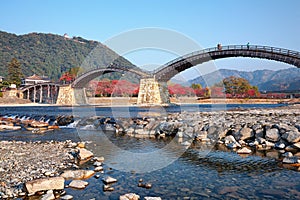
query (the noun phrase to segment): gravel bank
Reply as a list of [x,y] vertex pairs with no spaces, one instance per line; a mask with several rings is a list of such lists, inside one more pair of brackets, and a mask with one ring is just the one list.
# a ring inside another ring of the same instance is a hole
[[62,170],[69,168],[73,165],[71,159],[69,152],[73,149],[68,147],[71,142],[43,142],[45,143],[36,142],[0,141],[0,197],[4,195],[11,196],[25,195],[23,185],[26,182],[36,179],[48,177],[58,176]]

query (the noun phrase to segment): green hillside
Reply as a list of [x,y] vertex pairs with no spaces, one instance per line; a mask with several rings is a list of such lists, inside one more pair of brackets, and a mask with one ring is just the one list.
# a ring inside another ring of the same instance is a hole
[[[109,48],[99,42],[95,41],[86,40],[80,37],[75,37],[71,38],[53,34],[33,33],[22,35],[17,35],[1,31],[0,32],[0,76],[6,77],[8,73],[7,68],[9,62],[15,57],[21,63],[22,71],[25,76],[29,76],[35,74],[49,76],[49,78],[55,81],[58,80],[61,74],[73,67],[82,67],[86,70],[98,67],[104,68],[113,62],[118,64],[124,67],[135,68],[135,66],[125,59],[119,56]],[[122,75],[114,73],[109,75],[111,79],[117,79]]]

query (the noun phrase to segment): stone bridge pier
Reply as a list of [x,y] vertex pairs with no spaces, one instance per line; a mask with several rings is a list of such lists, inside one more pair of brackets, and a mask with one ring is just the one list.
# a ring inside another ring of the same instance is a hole
[[88,103],[86,95],[85,88],[74,88],[70,85],[65,85],[67,86],[60,86],[60,87],[56,104],[61,105],[84,105]]
[[140,79],[140,85],[137,103],[138,105],[149,104],[169,104],[170,102],[168,87],[166,82],[159,82],[154,78],[144,78]]

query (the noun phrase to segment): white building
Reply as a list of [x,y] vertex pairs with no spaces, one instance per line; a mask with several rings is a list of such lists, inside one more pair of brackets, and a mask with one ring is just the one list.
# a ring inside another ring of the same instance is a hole
[[21,86],[27,86],[34,85],[42,83],[50,83],[51,81],[47,76],[43,76],[41,77],[35,74],[33,76],[27,77],[23,79],[22,80]]

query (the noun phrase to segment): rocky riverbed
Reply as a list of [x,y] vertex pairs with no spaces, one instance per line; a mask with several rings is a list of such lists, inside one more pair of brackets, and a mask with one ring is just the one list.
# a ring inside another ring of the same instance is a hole
[[59,176],[62,171],[69,168],[72,168],[74,164],[72,156],[70,153],[75,145],[72,146],[70,141],[62,142],[56,142],[52,141],[48,142],[30,142],[8,141],[0,141],[0,197],[4,198],[22,196],[28,194],[24,186],[25,183],[42,178],[53,177]]
[[[267,109],[260,109],[202,112],[186,112],[155,116],[151,115],[132,119],[95,116],[86,118],[81,118],[77,116],[60,116],[53,120],[58,126],[73,123],[72,127],[76,127],[81,130],[103,130],[110,131],[117,135],[141,138],[178,138],[182,145],[188,148],[194,145],[213,145],[222,146],[225,151],[232,151],[242,155],[251,155],[257,150],[273,150],[278,152],[276,157],[277,161],[299,171],[300,161],[300,105],[291,105],[286,107]],[[102,177],[105,184],[102,190],[107,192],[115,190],[113,185],[117,180],[107,175],[102,166],[104,158],[95,158],[91,152],[85,148],[85,144],[81,142],[77,143],[71,141],[59,142],[54,141],[40,142],[0,141],[0,198],[14,198],[19,196],[30,197],[34,195],[40,195],[42,199],[52,199],[56,198],[67,199],[74,198],[65,192],[64,187],[83,189],[89,184],[85,179],[93,177],[97,179]],[[139,199],[139,194],[123,194],[119,199]],[[93,162],[94,170],[86,170],[82,166],[86,161]],[[14,125],[23,126],[19,119],[7,120]],[[151,188],[151,183],[142,183],[138,185]],[[65,180],[73,180],[67,184]],[[7,121],[5,117],[1,119]]]
[[[182,145],[189,146],[195,143],[207,143],[226,146],[227,149],[234,151],[240,154],[250,154],[255,150],[266,150],[275,149],[281,154],[279,157],[284,164],[290,164],[296,167],[300,166],[300,104],[280,108],[266,109],[240,110],[209,112],[196,112],[198,113],[187,112],[171,114],[163,118],[140,118],[129,121],[123,120],[119,124],[115,124],[117,132],[136,137],[151,137],[162,138],[170,136],[175,136],[179,138],[183,138]],[[109,119],[106,123],[110,123]]]

